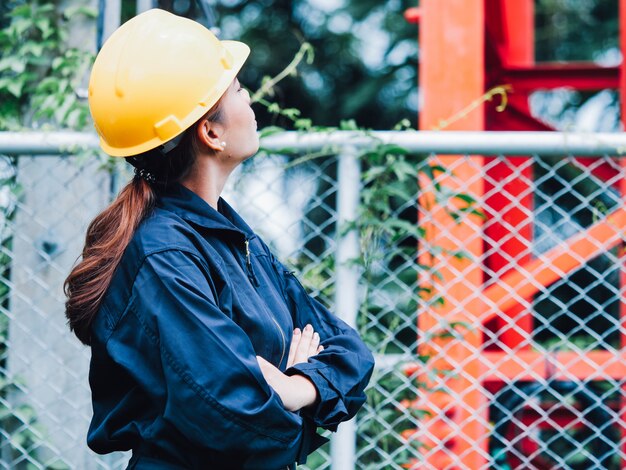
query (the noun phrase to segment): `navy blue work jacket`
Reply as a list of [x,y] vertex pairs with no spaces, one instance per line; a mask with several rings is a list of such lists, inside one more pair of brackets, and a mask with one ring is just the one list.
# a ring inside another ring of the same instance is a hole
[[[93,324],[89,381],[92,390],[93,416],[87,438],[89,447],[99,453],[133,449],[130,468],[143,469],[277,469],[304,462],[307,455],[326,440],[316,433],[316,427],[335,430],[339,423],[352,417],[365,401],[364,391],[374,367],[373,357],[356,332],[308,295],[291,272],[278,262],[262,241],[227,203],[220,199],[217,211],[184,185],[176,184],[159,191],[155,210],[141,223],[124,253]],[[260,355],[288,374],[306,375],[318,389],[319,401],[296,414],[285,409],[278,394],[266,383],[255,356]],[[323,352],[285,371],[293,329],[310,323],[320,335]]]

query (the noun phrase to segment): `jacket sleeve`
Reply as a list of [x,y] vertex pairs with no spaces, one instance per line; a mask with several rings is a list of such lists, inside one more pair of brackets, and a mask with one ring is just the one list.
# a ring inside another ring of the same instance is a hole
[[210,272],[210,268],[199,258],[192,254],[174,250],[168,250],[148,256],[139,271],[133,287],[132,308],[152,348],[158,348],[165,387],[163,417],[192,442],[201,447],[217,449],[225,453],[236,452],[238,456],[249,454],[259,461],[285,466],[308,455],[306,434],[302,417],[285,409],[279,397],[266,382],[258,365],[255,352],[249,338],[224,309],[229,308],[231,292],[220,272]]
[[304,363],[297,364],[286,371],[287,375],[299,374],[311,379],[318,391],[319,401],[311,407],[302,410],[303,414],[309,416],[317,426],[335,431],[338,424],[353,417],[366,400],[364,391],[368,383],[374,368],[374,359],[372,354],[354,329],[338,318],[320,303],[309,295],[294,275],[274,258],[275,264],[284,281],[284,290],[292,312],[295,327],[303,328],[308,323],[319,333],[324,350]]

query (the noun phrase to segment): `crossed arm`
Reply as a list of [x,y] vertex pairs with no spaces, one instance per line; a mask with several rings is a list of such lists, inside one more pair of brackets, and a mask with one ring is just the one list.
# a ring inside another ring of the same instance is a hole
[[[281,399],[286,409],[293,412],[297,411],[316,402],[318,398],[318,391],[309,379],[301,375],[287,376],[271,363],[257,355],[258,362],[264,377],[270,386],[274,389]],[[320,338],[318,333],[314,331],[312,325],[307,325],[301,332],[298,327],[294,330],[288,358],[287,368],[299,363],[307,362],[308,358],[317,354],[324,349],[320,344]]]

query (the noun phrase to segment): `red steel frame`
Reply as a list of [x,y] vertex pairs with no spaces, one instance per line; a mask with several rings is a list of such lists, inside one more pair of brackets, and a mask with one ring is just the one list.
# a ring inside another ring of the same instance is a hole
[[[620,94],[621,116],[622,123],[626,128],[626,25],[626,0],[620,0],[619,7],[620,23],[620,46],[623,58],[620,70],[620,80],[619,85]],[[621,328],[621,340],[622,352],[626,347],[626,301],[624,300],[626,285],[626,244],[622,244],[622,250],[621,259],[624,266],[621,271],[620,282],[622,297],[620,308]],[[626,395],[626,385],[622,389],[622,404],[620,416],[621,424],[626,423],[626,403],[624,403]],[[622,197],[626,197],[626,179],[622,178],[620,185],[620,193]],[[622,452],[626,454],[626,429],[622,429]],[[623,173],[626,169],[626,161],[622,158],[621,168]],[[622,459],[622,468],[624,468],[624,462]]]
[[[425,459],[413,461],[415,468],[485,468],[488,462],[488,407],[486,390],[500,387],[504,380],[535,380],[539,377],[577,377],[584,380],[623,379],[626,375],[626,304],[622,298],[620,313],[622,321],[622,351],[616,355],[606,351],[562,352],[547,359],[530,349],[533,322],[532,315],[518,299],[529,300],[542,287],[547,286],[605,250],[621,245],[624,263],[623,228],[626,224],[626,210],[619,209],[539,259],[532,259],[530,254],[518,257],[532,242],[532,167],[527,156],[494,165],[487,157],[433,156],[441,166],[454,167],[454,173],[440,182],[453,188],[463,185],[463,190],[485,200],[485,215],[500,214],[503,224],[492,219],[487,227],[477,218],[460,225],[454,224],[427,190],[420,197],[420,207],[429,207],[428,222],[422,222],[427,239],[436,239],[438,246],[456,250],[461,239],[464,250],[485,261],[484,265],[465,260],[451,259],[441,271],[442,279],[422,278],[420,283],[440,291],[445,286],[446,303],[420,311],[418,322],[420,354],[446,356],[431,365],[440,370],[453,370],[457,373],[444,380],[448,392],[427,392],[410,405],[431,411],[418,431],[404,434],[428,444],[422,450]],[[452,124],[447,130],[553,130],[530,115],[528,94],[535,90],[566,86],[583,90],[620,88],[622,123],[626,118],[626,64],[613,68],[600,68],[592,64],[534,64],[534,0],[422,0],[419,8],[409,9],[405,15],[408,21],[419,23],[420,65],[420,85],[423,103],[419,118],[420,129],[433,129],[442,120],[449,119],[495,85],[511,84],[512,90],[506,111],[499,113],[491,102]],[[465,322],[478,327],[464,330],[462,339],[432,339],[432,335],[443,328],[442,318],[449,322]],[[608,164],[591,169],[596,177],[606,181],[612,178],[622,195],[626,195],[626,181],[614,179],[618,172]],[[626,0],[620,0],[620,48],[626,58]],[[512,173],[521,175],[506,184],[502,191],[494,191],[489,181],[507,181]],[[499,340],[494,344],[484,342],[485,338],[476,330],[489,329]],[[499,283],[488,285],[487,271],[497,273]],[[621,403],[621,427],[626,421],[626,402]],[[621,269],[621,295],[626,285],[626,269]],[[419,263],[430,263],[429,254],[420,254]],[[511,268],[509,259],[516,259],[516,268]],[[582,164],[592,163],[590,159],[579,158]]]

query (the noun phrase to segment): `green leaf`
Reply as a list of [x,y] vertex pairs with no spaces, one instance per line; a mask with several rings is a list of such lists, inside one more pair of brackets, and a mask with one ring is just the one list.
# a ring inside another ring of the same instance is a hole
[[25,34],[32,26],[31,20],[20,19],[16,19],[9,28],[9,33],[17,40],[22,40]]
[[41,57],[43,53],[45,48],[45,44],[33,41],[29,41],[22,47],[22,54],[28,54],[32,56],[37,58]]
[[398,131],[412,129],[412,127],[411,122],[407,119],[405,118],[393,126],[393,130]]
[[55,29],[51,23],[50,18],[44,18],[46,17],[37,19],[34,23],[36,27],[40,30],[43,39],[46,39],[50,37],[55,33]]
[[408,164],[405,160],[398,160],[392,168],[392,169],[396,176],[400,181],[404,181],[408,178],[412,179],[417,177],[417,173],[412,165]]
[[297,119],[294,124],[294,127],[298,130],[310,130],[312,126],[312,122],[311,119]]
[[409,151],[402,147],[395,144],[382,144],[376,148],[376,151],[383,154],[396,155],[405,155],[409,153]]
[[57,71],[62,68],[65,62],[65,60],[63,56],[57,56],[59,57],[55,57],[52,61],[52,69],[55,71]]
[[46,13],[53,13],[55,10],[56,6],[52,3],[43,3],[45,4],[38,5],[36,10],[37,14]]
[[419,173],[420,172],[424,174],[432,181],[433,185],[438,192],[442,192],[442,187],[438,181],[436,179],[436,172],[434,167],[432,166],[424,166],[419,169]]
[[343,120],[341,121],[339,126],[340,130],[354,131],[359,130],[359,128],[354,119],[350,119],[348,120]]
[[448,174],[446,173],[451,173],[450,171],[440,165],[425,165],[419,167],[419,171],[427,175],[429,178],[434,180],[437,176],[437,173]]
[[477,203],[476,199],[469,194],[465,193],[458,193],[453,196],[453,198],[458,199],[464,202],[465,202],[469,205]]
[[36,93],[48,95],[48,94],[56,92],[59,90],[59,79],[53,76],[51,77],[47,77],[40,81],[40,82],[36,88]]
[[457,225],[461,223],[461,220],[462,218],[459,212],[458,211],[446,210],[446,213],[452,218],[454,223]]
[[293,120],[299,116],[301,112],[297,109],[293,108],[288,108],[283,110],[282,109],[282,114],[287,117]]
[[276,126],[269,126],[260,130],[259,134],[261,139],[268,136],[278,133],[284,132],[285,130],[286,129]]
[[20,74],[24,72],[26,65],[24,61],[19,57],[9,55],[7,57],[0,59],[0,73],[6,70],[10,70],[15,73]]
[[486,214],[480,210],[478,209],[473,209],[469,211],[469,213],[478,217],[484,220],[488,219],[487,218]]
[[30,17],[32,12],[32,9],[30,4],[26,3],[18,6],[13,9],[9,14],[9,16],[14,18],[21,17]]
[[406,235],[417,236],[421,233],[419,225],[400,219],[391,219],[385,222],[385,226],[396,230],[399,232],[398,235]]
[[64,17],[68,19],[72,19],[76,16],[83,15],[89,18],[95,19],[98,15],[97,9],[88,6],[80,5],[74,5],[65,9],[63,13]]
[[416,408],[412,408],[411,410],[411,414],[418,419],[422,419],[430,417],[434,416],[432,415],[434,414],[430,411],[425,409]]
[[4,79],[0,79],[0,91],[5,90],[9,93],[16,98],[20,98],[22,94],[22,89],[24,84],[21,80]]
[[471,259],[471,257],[467,252],[461,251],[457,251],[449,253],[453,256],[453,257],[459,260],[467,260]]
[[75,107],[75,108],[70,110],[65,117],[64,122],[71,128],[75,129],[80,128],[80,122],[82,117],[84,113],[83,109]]
[[369,181],[376,179],[379,176],[385,173],[388,170],[384,167],[380,166],[376,166],[369,169],[363,173],[363,177],[366,182]]
[[454,321],[449,323],[449,328],[455,329],[460,328],[464,329],[468,331],[471,331],[475,329],[473,325],[471,323],[464,321]]

